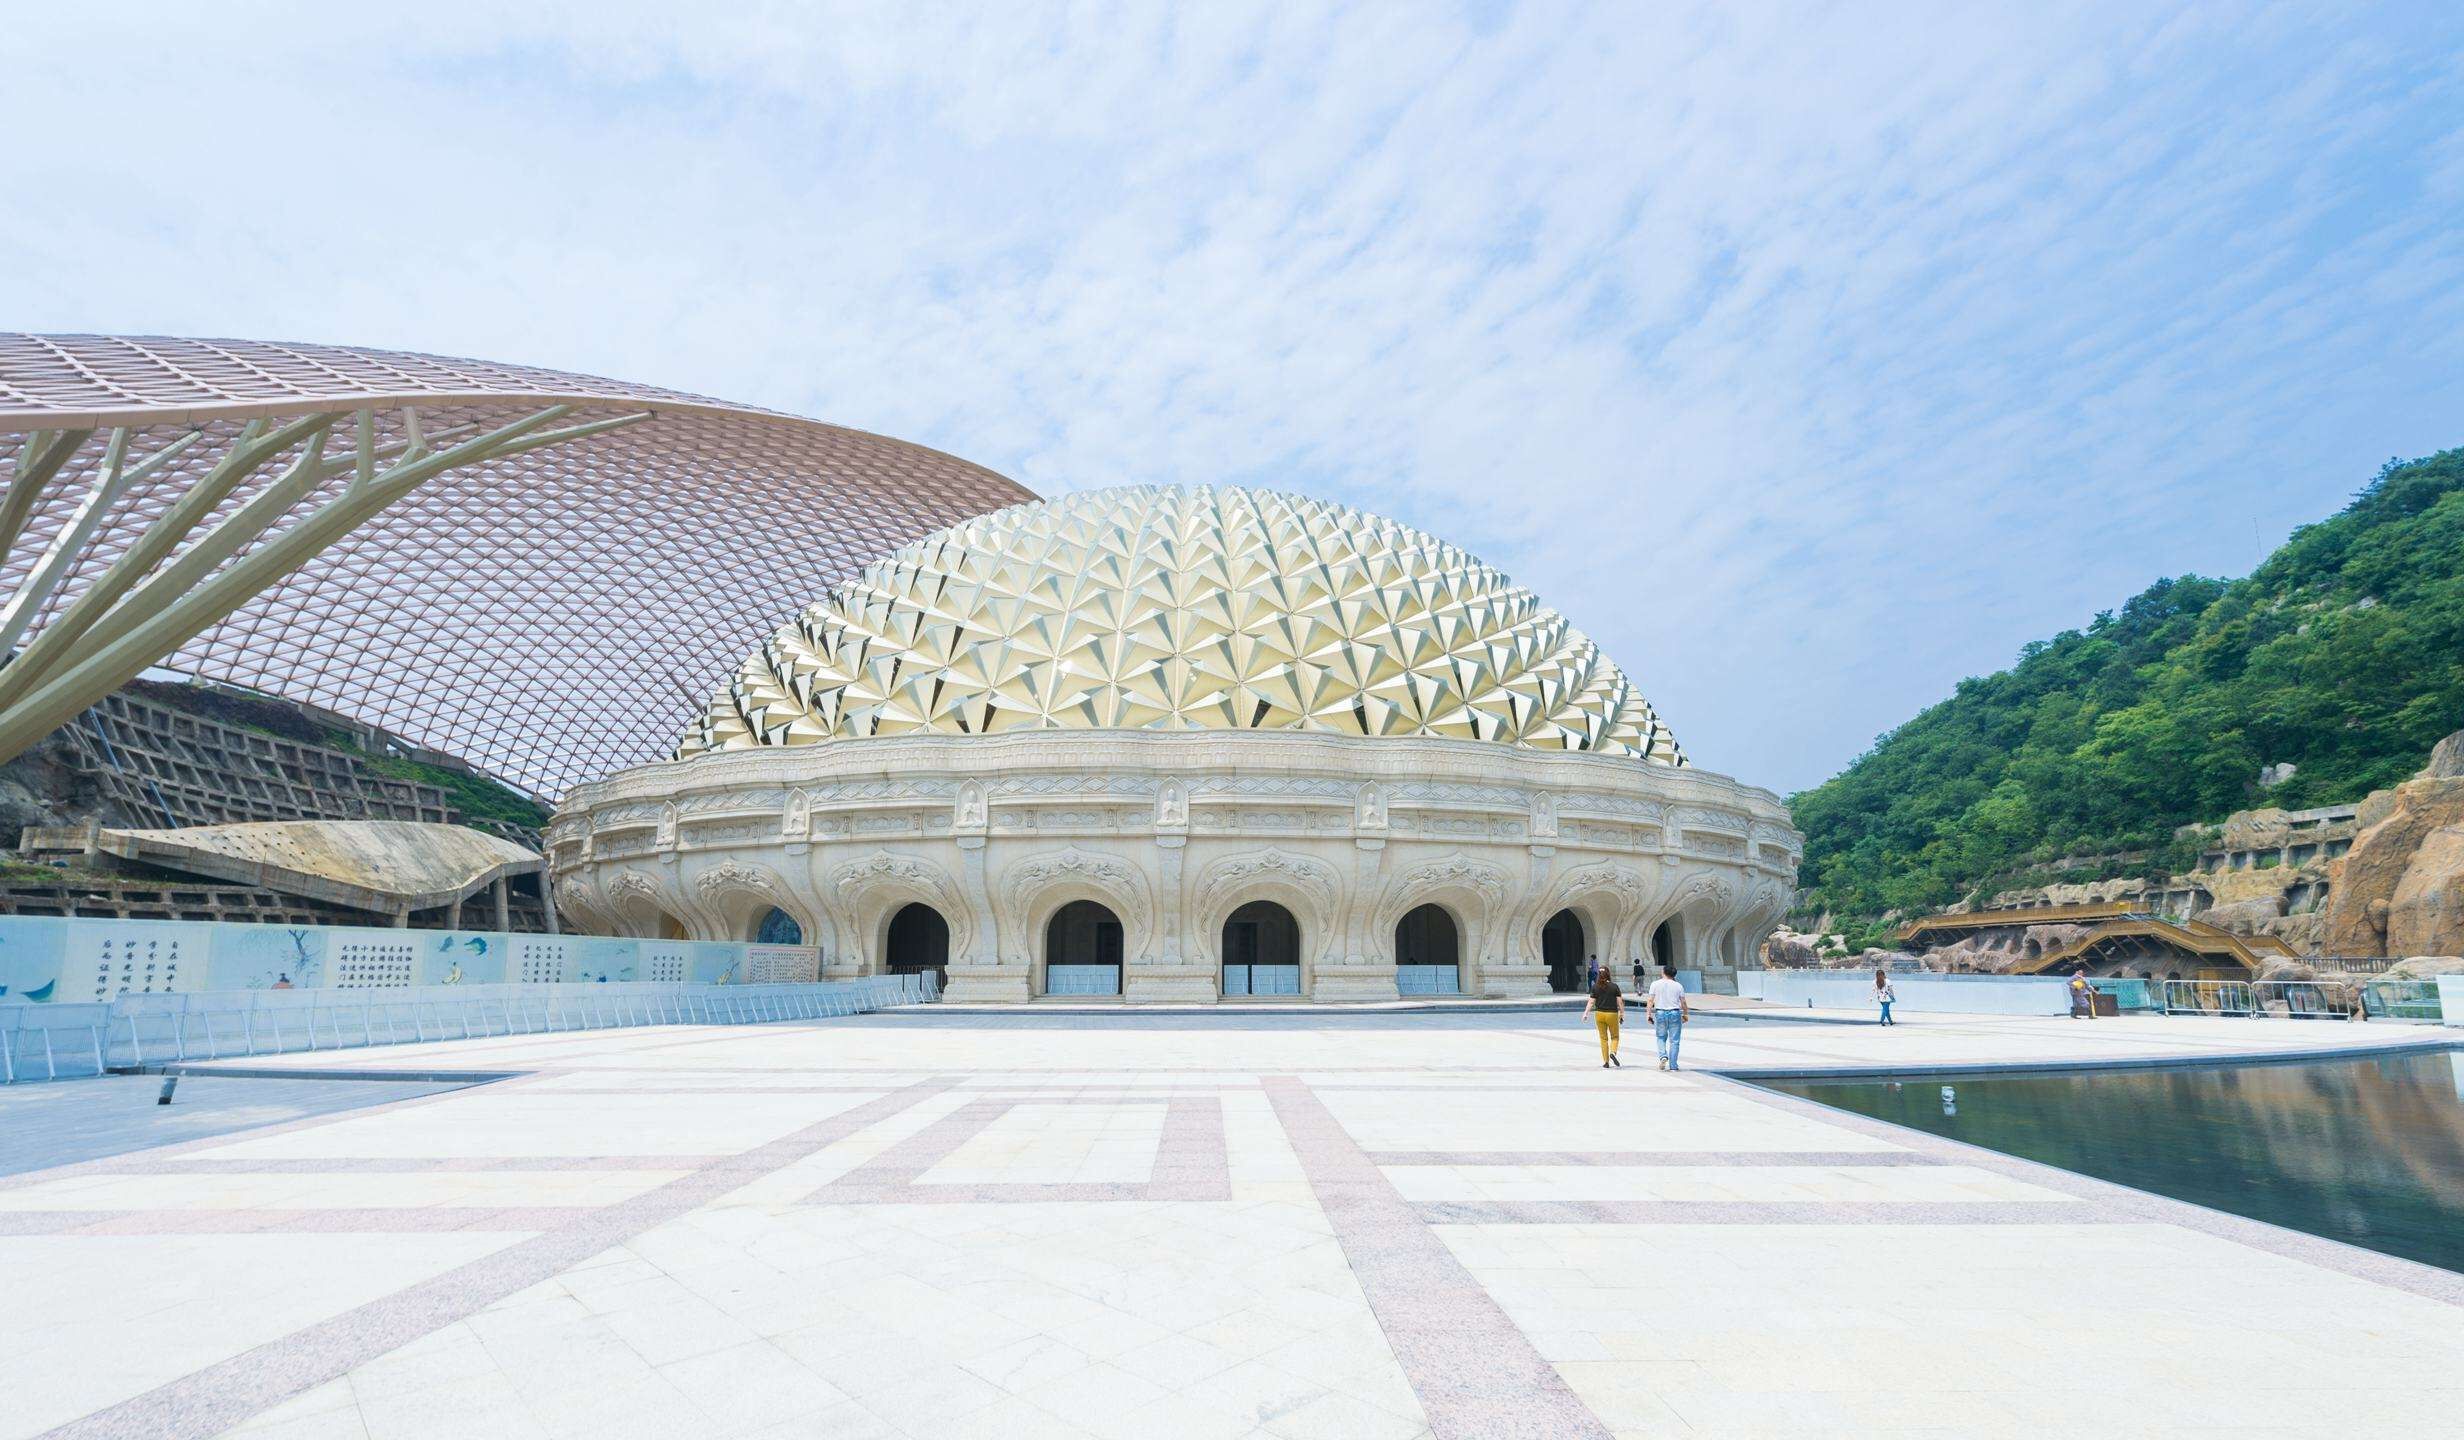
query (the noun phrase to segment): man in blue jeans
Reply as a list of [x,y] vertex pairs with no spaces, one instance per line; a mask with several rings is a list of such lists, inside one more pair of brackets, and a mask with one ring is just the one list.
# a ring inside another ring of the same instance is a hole
[[1660,978],[1653,981],[1646,996],[1647,1015],[1652,1022],[1661,1070],[1677,1071],[1683,1025],[1691,1015],[1685,990],[1676,979],[1673,965],[1662,964]]

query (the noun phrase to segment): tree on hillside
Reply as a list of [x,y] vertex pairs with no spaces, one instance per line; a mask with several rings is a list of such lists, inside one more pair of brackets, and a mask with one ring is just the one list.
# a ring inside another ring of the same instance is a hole
[[[2408,776],[2436,740],[2464,725],[2464,449],[2388,466],[2335,517],[2298,530],[2251,575],[2232,583],[2193,575],[2163,580],[2086,627],[2025,645],[2012,669],[1960,682],[1953,695],[1883,736],[1840,775],[1790,801],[1807,841],[1800,910],[1868,922],[1886,911],[1935,909],[1989,882],[2006,885],[2062,856],[2166,850],[2178,829],[2261,801],[2293,808],[2345,801]],[[2294,780],[2261,793],[2260,767],[2287,760],[2299,766]]]

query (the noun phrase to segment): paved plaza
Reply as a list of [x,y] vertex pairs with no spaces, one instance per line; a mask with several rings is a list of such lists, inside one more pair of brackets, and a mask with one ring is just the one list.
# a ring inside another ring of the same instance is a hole
[[[125,1149],[126,1099],[76,1082],[0,1096],[15,1174],[0,1179],[0,1435],[482,1440],[486,1437],[1140,1437],[1688,1436],[2421,1435],[2464,1413],[2464,1277],[2159,1199],[1775,1096],[1717,1071],[2166,1059],[2440,1041],[2424,1028],[2191,1019],[2082,1022],[1913,1016],[1899,1028],[1717,1018],[1693,1027],[1684,1074],[1656,1072],[1639,1025],[1625,1070],[1601,1071],[1589,1024],[1570,1012],[1101,1016],[919,1012],[810,1023],[561,1034],[289,1057],[258,1068],[516,1071],[516,1078],[415,1094],[273,1079],[252,1129],[165,1131],[153,1148]],[[67,1106],[109,1107],[112,1155],[80,1147]]]

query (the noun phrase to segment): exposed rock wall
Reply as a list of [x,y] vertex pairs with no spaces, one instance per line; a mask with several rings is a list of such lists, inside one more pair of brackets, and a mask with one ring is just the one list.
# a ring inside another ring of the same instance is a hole
[[2327,952],[2341,955],[2464,956],[2464,731],[2441,742],[2421,776],[2363,801],[2359,816],[2367,824],[2342,862],[2330,896],[2322,941]]

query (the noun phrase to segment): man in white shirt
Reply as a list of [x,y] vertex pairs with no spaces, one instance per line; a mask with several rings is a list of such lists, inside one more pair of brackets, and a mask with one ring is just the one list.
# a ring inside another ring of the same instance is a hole
[[1652,1024],[1662,1071],[1673,1071],[1679,1068],[1678,1060],[1683,1025],[1690,1017],[1690,1008],[1685,991],[1676,979],[1673,965],[1662,964],[1660,977],[1652,982],[1646,996],[1647,1014]]

